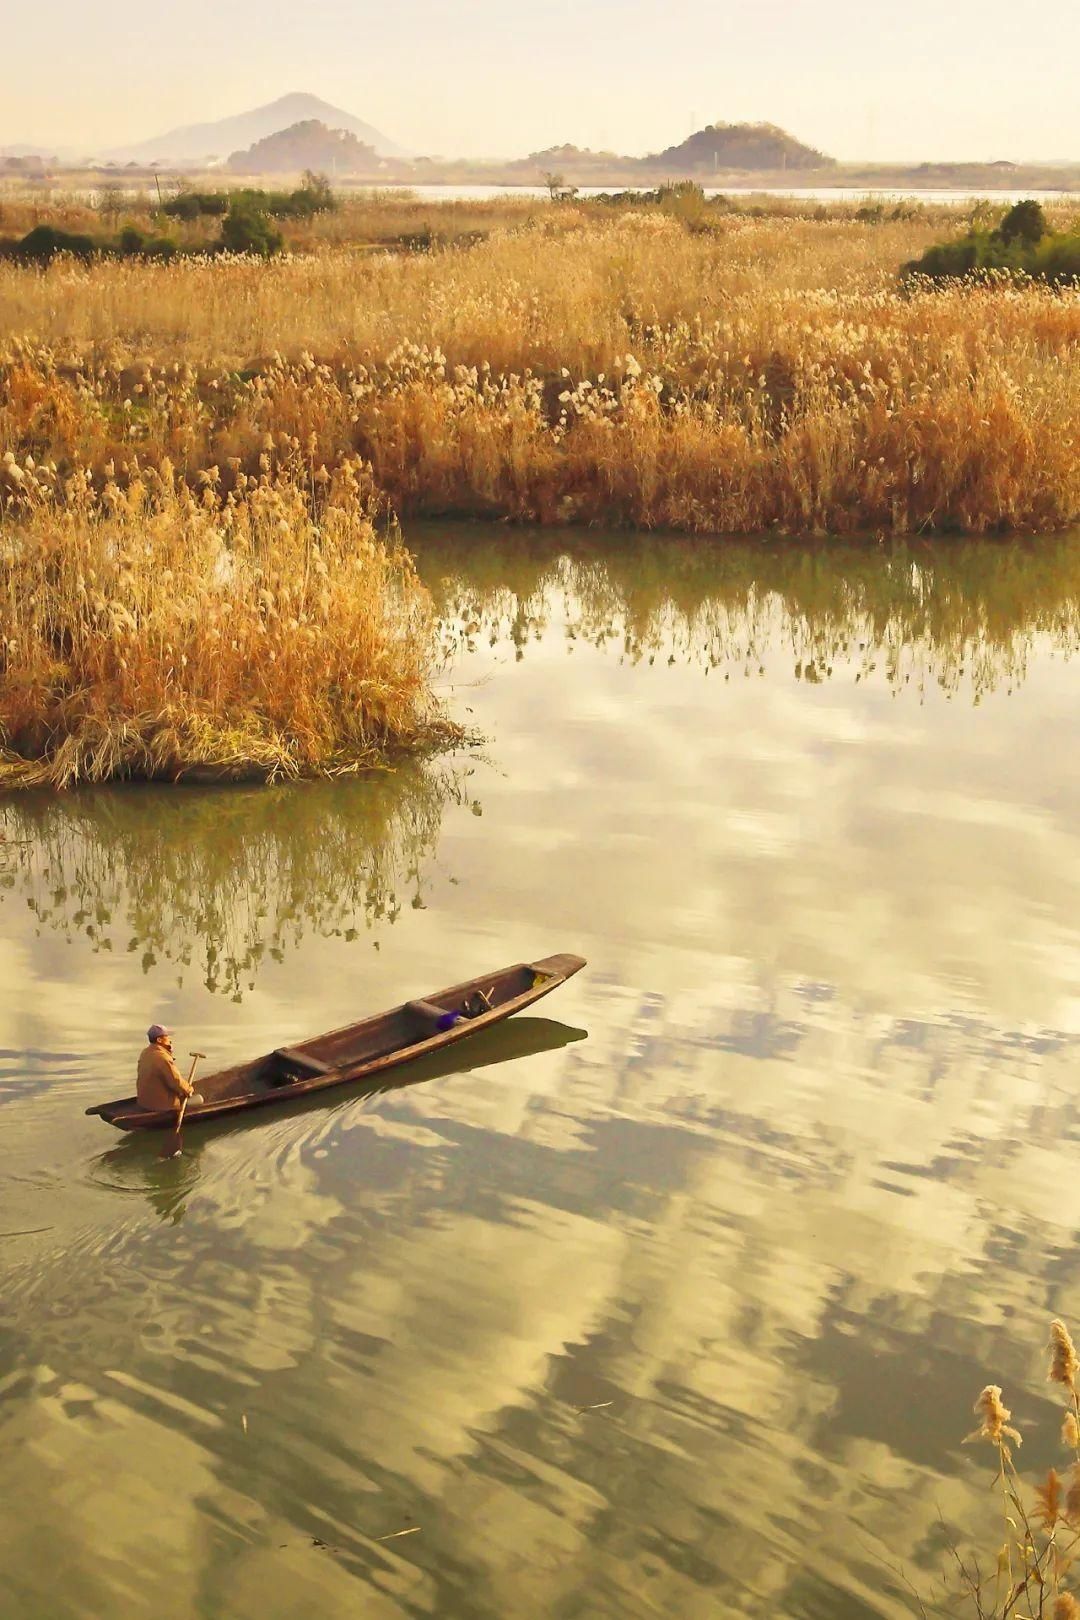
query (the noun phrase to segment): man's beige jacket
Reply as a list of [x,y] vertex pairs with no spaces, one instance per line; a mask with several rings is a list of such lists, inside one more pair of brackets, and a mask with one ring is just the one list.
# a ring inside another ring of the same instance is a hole
[[144,1108],[157,1111],[172,1108],[181,1097],[191,1094],[192,1089],[179,1071],[170,1053],[157,1043],[151,1043],[140,1054],[137,1073],[137,1101]]

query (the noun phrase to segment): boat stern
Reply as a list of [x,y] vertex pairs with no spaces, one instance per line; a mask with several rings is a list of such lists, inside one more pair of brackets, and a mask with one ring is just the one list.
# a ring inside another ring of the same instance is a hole
[[525,965],[534,972],[560,980],[568,979],[587,965],[585,958],[570,953],[561,953],[531,962]]

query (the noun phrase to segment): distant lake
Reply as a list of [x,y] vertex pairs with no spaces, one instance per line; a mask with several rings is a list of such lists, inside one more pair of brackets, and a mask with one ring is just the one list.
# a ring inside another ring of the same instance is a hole
[[[1007,205],[1029,197],[1045,203],[1080,197],[1080,192],[1063,189],[1009,189],[935,188],[851,186],[788,187],[784,186],[704,186],[705,196],[786,198],[799,201],[837,202],[896,201],[915,198],[923,202],[947,205],[969,203],[985,198]],[[340,189],[349,193],[408,193],[424,202],[483,202],[503,197],[547,199],[548,191],[545,185],[447,184],[421,185],[385,185],[357,183],[343,185]],[[31,199],[64,196],[95,202],[102,186],[65,186],[59,181],[55,185],[20,188],[21,194]],[[578,197],[586,199],[616,192],[645,193],[651,187],[610,185],[579,187]],[[148,191],[148,181],[131,181],[124,188],[134,194]],[[109,177],[108,184],[124,183],[122,173]]]
[[[1027,198],[1050,202],[1080,195],[1064,189],[1040,190],[1009,190],[886,188],[862,186],[808,187],[704,186],[706,197],[772,196],[797,200],[826,202],[876,200],[895,202],[916,196],[920,201],[944,204],[970,202],[986,197],[1007,204]],[[487,201],[501,196],[522,197],[547,197],[547,186],[505,185],[422,185],[372,189],[404,189],[425,201]],[[581,187],[577,194],[583,199],[615,192],[646,192],[650,187],[609,185],[602,187]]]

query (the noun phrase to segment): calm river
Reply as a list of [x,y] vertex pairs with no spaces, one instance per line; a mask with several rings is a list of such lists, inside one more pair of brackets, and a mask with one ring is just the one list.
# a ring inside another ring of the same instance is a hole
[[[411,536],[445,618],[447,699],[485,742],[452,758],[358,781],[266,791],[135,788],[0,805],[0,1611],[7,1620],[514,1620],[771,1615],[832,1620],[910,1612],[906,1582],[934,1597],[951,1537],[993,1559],[999,1542],[988,1458],[961,1444],[981,1385],[1000,1381],[1034,1465],[1051,1459],[1058,1418],[1041,1351],[1052,1312],[1080,1321],[1080,749],[1080,541],[866,549],[553,538],[492,529]],[[168,1164],[83,1111],[128,1087],[145,1025],[160,1017],[215,1068],[501,963],[563,950],[587,956],[589,968],[538,1009],[394,1090],[188,1133],[184,1157]]]

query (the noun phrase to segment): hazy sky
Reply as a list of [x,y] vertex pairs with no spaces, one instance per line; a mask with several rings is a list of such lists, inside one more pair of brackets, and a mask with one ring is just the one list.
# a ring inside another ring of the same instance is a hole
[[291,90],[307,90],[355,113],[414,151],[445,155],[518,155],[564,140],[631,153],[658,149],[686,136],[693,122],[771,120],[838,157],[1080,158],[1080,0],[908,0],[902,5],[874,0],[556,0],[389,0],[186,0],[183,5],[130,0],[51,0],[49,7],[5,6],[4,57],[9,67],[0,96],[0,143],[30,141],[97,149],[249,109]]

